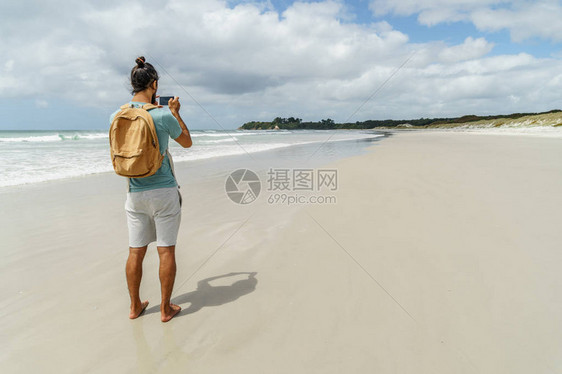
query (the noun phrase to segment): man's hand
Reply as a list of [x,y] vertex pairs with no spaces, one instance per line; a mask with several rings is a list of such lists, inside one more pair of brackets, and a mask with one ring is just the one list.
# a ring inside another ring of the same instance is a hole
[[155,101],[151,104],[158,106],[158,108],[162,108],[164,106],[160,105],[159,106],[159,102],[158,97],[159,99],[160,95],[156,95],[158,96],[155,96]]
[[168,105],[170,110],[172,114],[177,115],[179,115],[180,106],[179,97],[174,97],[174,98],[169,100]]
[[177,120],[182,130],[182,134],[178,138],[174,139],[177,142],[184,148],[188,148],[192,146],[192,140],[188,129],[181,117],[179,113],[180,107],[179,97],[175,97],[169,100],[168,105],[170,110],[172,114]]

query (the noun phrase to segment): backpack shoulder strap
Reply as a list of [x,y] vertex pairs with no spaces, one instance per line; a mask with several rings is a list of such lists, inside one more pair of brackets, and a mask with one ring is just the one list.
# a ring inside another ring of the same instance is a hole
[[158,108],[158,106],[153,104],[144,104],[142,107],[142,109],[144,109],[148,111],[148,110]]
[[[149,110],[154,109],[159,107],[156,105],[147,103],[142,106],[142,109]],[[125,109],[132,108],[135,106],[129,103],[123,104],[125,105],[120,106],[120,109],[124,110]]]

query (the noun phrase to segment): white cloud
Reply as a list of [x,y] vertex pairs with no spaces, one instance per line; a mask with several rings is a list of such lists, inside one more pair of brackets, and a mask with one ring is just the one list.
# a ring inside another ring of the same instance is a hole
[[6,61],[4,65],[4,70],[7,72],[11,72],[13,69],[15,61],[11,59],[7,61]]
[[[129,98],[128,75],[136,57],[142,54],[155,64],[161,75],[161,93],[180,95],[184,116],[197,128],[216,125],[190,100],[183,87],[226,127],[233,127],[250,120],[268,120],[276,116],[296,116],[311,120],[329,117],[344,121],[416,50],[415,56],[352,120],[474,113],[493,113],[503,111],[533,110],[552,109],[559,98],[555,90],[543,89],[552,83],[552,77],[561,77],[556,59],[538,59],[528,55],[486,57],[494,45],[483,38],[468,38],[458,46],[441,43],[411,44],[407,35],[395,30],[385,21],[370,25],[359,25],[341,20],[348,15],[343,2],[295,3],[282,14],[276,13],[270,5],[246,3],[230,8],[225,1],[163,0],[156,8],[153,2],[120,3],[84,1],[72,8],[28,1],[13,4],[7,13],[0,10],[0,33],[11,37],[0,39],[0,50],[4,51],[6,62],[0,72],[0,98],[27,97],[38,100],[43,97],[71,100],[79,105],[100,107],[107,111]],[[384,12],[423,12],[418,2],[380,2]],[[422,1],[421,5],[432,3],[453,12],[457,17],[467,17],[466,13],[446,6],[446,1]],[[444,17],[438,14],[433,19],[438,20]],[[25,24],[26,34],[20,31]]]
[[562,25],[559,21],[562,16],[562,2],[554,0],[541,0],[537,1],[523,0],[459,0],[455,1],[443,0],[371,0],[370,9],[378,16],[393,14],[405,16],[418,14],[418,20],[422,25],[431,26],[441,23],[449,23],[461,21],[471,21],[480,31],[493,31],[508,30],[513,40],[517,42],[537,37],[558,42],[562,40]]
[[37,108],[47,108],[49,106],[47,101],[45,100],[37,99],[39,100],[36,100],[35,104]]
[[469,15],[471,11],[484,7],[488,7],[509,2],[505,0],[458,0],[454,1],[446,0],[371,0],[370,5],[370,9],[377,15],[395,14],[405,16],[409,16],[415,14],[419,14],[420,21],[426,25],[432,25],[442,22],[452,22],[464,19]]
[[535,2],[515,2],[510,8],[490,9],[478,9],[471,14],[470,18],[477,28],[484,31],[497,31],[505,29],[509,30],[513,40],[517,42],[537,37],[558,42],[562,41],[562,24],[559,22],[562,17],[562,4],[558,1],[539,1]]
[[442,49],[438,56],[440,61],[447,62],[453,62],[462,61],[479,58],[489,53],[493,47],[493,43],[490,43],[483,38],[474,39],[471,37],[467,37],[463,44],[453,46]]

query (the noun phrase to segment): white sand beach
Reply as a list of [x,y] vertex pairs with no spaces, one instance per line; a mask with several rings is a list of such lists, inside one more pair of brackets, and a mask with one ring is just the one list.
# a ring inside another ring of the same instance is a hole
[[337,204],[274,206],[263,197],[245,206],[232,203],[223,191],[226,174],[201,181],[190,179],[189,164],[177,165],[184,201],[177,255],[178,272],[172,300],[184,310],[166,325],[159,321],[158,257],[152,245],[145,259],[141,298],[151,301],[147,310],[138,320],[128,320],[129,299],[123,271],[128,250],[124,206],[126,184],[121,177],[104,174],[0,190],[1,261],[0,266],[0,372],[5,373],[379,373],[553,373],[562,372],[562,229],[562,138],[423,131],[396,133],[370,147],[367,154],[346,158],[325,166],[338,170]]

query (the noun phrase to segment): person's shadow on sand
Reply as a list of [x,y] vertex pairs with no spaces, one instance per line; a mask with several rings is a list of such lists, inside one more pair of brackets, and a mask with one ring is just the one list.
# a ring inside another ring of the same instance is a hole
[[[182,308],[181,312],[177,314],[176,318],[180,316],[193,313],[201,309],[206,306],[216,306],[231,302],[241,297],[254,291],[257,285],[256,272],[233,272],[204,279],[199,281],[195,291],[185,293],[176,297],[172,298],[171,302],[178,305],[182,306],[182,304],[191,303],[187,310]],[[217,279],[235,276],[243,274],[247,274],[249,278],[236,281],[228,286],[212,286],[210,282]],[[155,313],[160,311],[160,305],[156,305],[146,310],[143,314],[148,314]]]
[[[199,281],[196,290],[191,292],[185,293],[176,297],[171,300],[172,303],[179,305],[190,303],[189,307],[181,311],[178,316],[194,313],[206,306],[216,306],[231,302],[241,297],[254,291],[257,285],[256,272],[230,272],[232,273],[207,278]],[[249,278],[236,281],[228,286],[212,286],[210,282],[217,279],[239,275],[242,274],[247,274]]]

